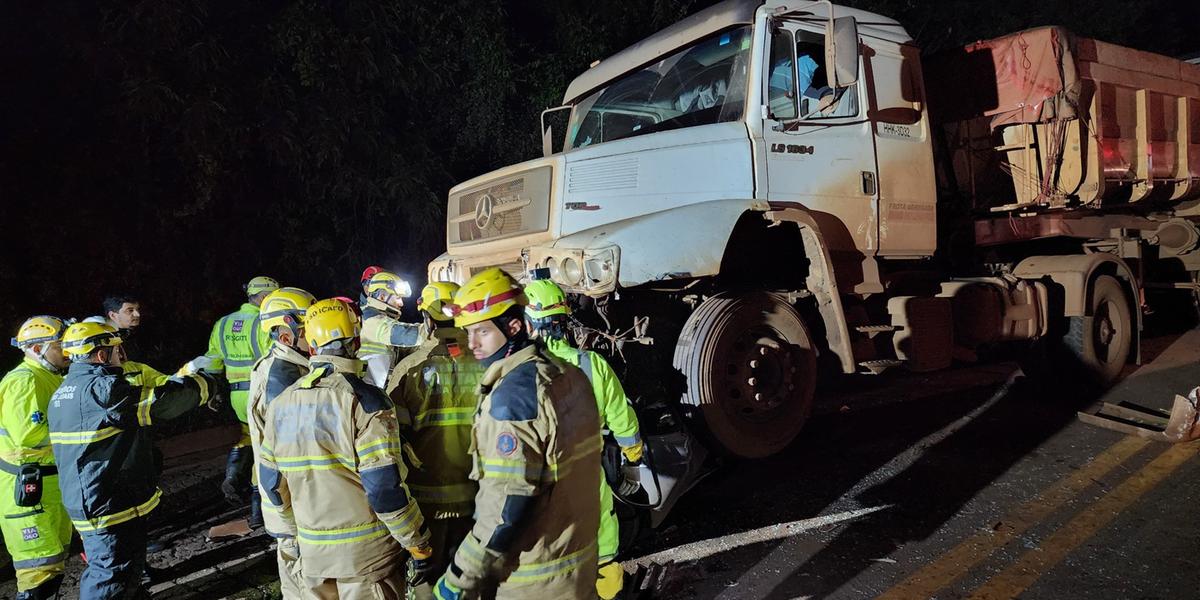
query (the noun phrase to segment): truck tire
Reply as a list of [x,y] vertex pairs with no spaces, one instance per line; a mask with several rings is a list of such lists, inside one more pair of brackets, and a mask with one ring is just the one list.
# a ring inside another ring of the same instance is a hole
[[784,298],[766,291],[735,294],[721,294],[706,299],[688,318],[675,348],[673,364],[686,378],[686,387],[681,402],[694,407],[712,441],[729,453],[740,457],[759,458],[775,454],[787,446],[801,430],[811,411],[816,379],[816,353],[802,317]]
[[1122,286],[1115,277],[1103,274],[1094,281],[1090,298],[1090,317],[1069,317],[1067,331],[1063,338],[1063,348],[1079,371],[1090,383],[1103,388],[1110,386],[1120,374],[1128,360],[1132,346],[1133,324],[1129,303]]

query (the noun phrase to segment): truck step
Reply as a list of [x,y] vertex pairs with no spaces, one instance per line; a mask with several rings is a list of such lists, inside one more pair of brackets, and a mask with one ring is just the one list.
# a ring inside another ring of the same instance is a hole
[[860,362],[859,366],[865,369],[871,374],[880,374],[890,368],[904,365],[904,361],[893,359],[880,359]]
[[867,338],[874,338],[876,334],[895,331],[897,327],[892,325],[888,325],[864,325],[855,327],[856,332],[867,334]]

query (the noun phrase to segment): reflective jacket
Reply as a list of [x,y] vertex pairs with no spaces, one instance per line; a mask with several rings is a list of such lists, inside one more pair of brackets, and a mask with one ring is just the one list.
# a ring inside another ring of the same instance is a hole
[[420,509],[408,492],[399,430],[392,404],[382,391],[360,380],[361,364],[358,360],[316,355],[310,359],[311,371],[267,405],[259,465],[259,479],[262,493],[282,519],[292,522],[299,543],[303,575],[307,578],[354,578],[394,572],[405,561],[404,548],[426,548],[429,536]]
[[[47,414],[50,397],[63,381],[62,376],[49,370],[38,362],[25,357],[21,364],[6,374],[0,382],[0,456],[5,471],[12,472],[22,464],[35,463],[43,465],[54,465],[54,457],[51,449]],[[10,493],[1,489],[0,493]]]
[[640,430],[636,413],[627,398],[621,383],[607,361],[597,353],[574,348],[564,340],[548,338],[546,346],[551,354],[581,369],[590,381],[597,404],[602,427],[611,431],[617,443],[623,448],[628,448],[641,442]]
[[533,344],[490,366],[480,387],[484,394],[473,432],[473,478],[479,482],[474,528],[458,549],[446,577],[450,584],[474,592],[496,589],[496,598],[594,598],[597,569],[596,537],[599,524],[600,433],[597,410],[588,381],[579,370],[549,355]]
[[395,403],[401,427],[412,431],[407,435],[423,467],[409,472],[408,485],[427,518],[441,519],[472,516],[477,485],[469,476],[472,463],[470,456],[471,429],[479,401],[478,388],[485,369],[469,352],[462,330],[448,327],[434,329],[432,338],[398,363],[389,378],[388,394]]
[[209,400],[209,381],[202,375],[173,377],[147,394],[127,381],[121,367],[73,362],[59,388],[52,395],[49,408],[50,437],[59,471],[63,504],[77,530],[87,533],[129,521],[149,513],[158,504],[161,493],[156,486],[158,477],[148,427],[154,423],[175,418]]
[[204,368],[209,371],[224,372],[230,391],[230,403],[242,424],[247,422],[245,406],[248,396],[250,375],[253,365],[268,352],[271,342],[270,337],[259,329],[259,308],[251,303],[243,303],[239,310],[221,318],[213,327],[206,356],[213,360],[211,365]]
[[154,388],[164,383],[168,380],[168,376],[145,364],[133,361],[124,361],[121,366],[127,382],[134,386],[142,389],[143,400],[152,392]]
[[367,365],[363,380],[382,389],[386,388],[387,378],[398,358],[397,349],[410,349],[419,346],[424,338],[419,325],[400,321],[392,315],[369,306],[365,306],[362,313],[361,345],[357,356]]
[[[268,354],[256,363],[251,374],[249,396],[247,407],[249,433],[255,464],[258,464],[267,410],[271,402],[281,393],[309,372],[309,359],[295,350],[276,341],[272,345]],[[275,506],[267,500],[265,494],[260,494],[262,500],[264,525],[269,534],[277,538],[295,537],[294,519],[286,519],[275,510]]]

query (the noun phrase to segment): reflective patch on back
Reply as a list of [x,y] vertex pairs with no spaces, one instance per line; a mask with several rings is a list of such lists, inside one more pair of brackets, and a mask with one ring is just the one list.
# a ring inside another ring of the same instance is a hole
[[537,364],[533,361],[526,361],[508,373],[491,392],[489,414],[494,419],[501,421],[529,421],[537,418],[539,412],[537,390]]
[[310,372],[299,380],[301,388],[308,389],[315,387],[319,380],[331,373],[335,370],[333,366],[328,364],[323,364]]

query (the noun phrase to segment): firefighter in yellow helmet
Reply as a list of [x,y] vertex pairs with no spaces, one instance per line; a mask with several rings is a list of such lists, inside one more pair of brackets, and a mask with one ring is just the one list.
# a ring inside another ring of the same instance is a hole
[[[554,282],[546,279],[530,281],[524,289],[529,302],[526,308],[526,318],[534,338],[542,341],[551,354],[581,369],[590,381],[599,411],[601,426],[610,431],[629,463],[637,463],[642,459],[643,448],[637,416],[624,393],[623,387],[609,363],[598,353],[573,348],[568,340],[567,319],[571,309],[564,293]],[[624,573],[619,563],[615,562],[619,543],[618,519],[614,511],[612,490],[602,473],[600,484],[600,528],[598,536],[599,564],[597,590],[601,600],[611,600],[619,594],[623,586]],[[626,482],[632,486],[637,486],[637,482]]]
[[[482,365],[469,353],[463,331],[454,327],[453,318],[446,310],[458,288],[455,283],[433,282],[424,287],[417,307],[422,316],[427,339],[416,351],[399,362],[389,378],[389,395],[395,403],[402,427],[424,465],[421,469],[410,472],[408,486],[421,507],[430,530],[433,551],[431,579],[436,580],[447,568],[455,550],[471,529],[475,495],[479,486],[469,477],[471,466],[470,443],[472,425],[479,398],[477,389],[484,372]],[[409,597],[425,600],[433,597],[432,580],[416,584]]]
[[51,397],[48,411],[51,444],[60,477],[64,509],[82,538],[88,564],[80,580],[80,599],[85,600],[138,597],[146,562],[148,528],[145,519],[158,504],[162,493],[157,487],[158,474],[148,427],[161,421],[177,418],[191,409],[217,400],[223,393],[220,377],[202,373],[172,377],[148,394],[127,382],[121,365],[125,358],[118,331],[108,324],[74,323],[63,333],[63,348],[72,361],[65,379]]
[[[256,465],[260,454],[267,408],[279,394],[309,372],[308,344],[304,337],[304,322],[306,311],[316,300],[311,294],[298,288],[284,287],[270,293],[261,303],[259,320],[262,333],[272,339],[272,345],[267,355],[256,363],[251,374],[247,409],[249,432]],[[295,537],[296,532],[288,520],[269,510],[264,513],[260,489],[256,484],[252,495],[249,525],[253,528],[264,526],[277,541],[277,559],[281,585],[281,594],[285,600],[310,597],[300,576],[299,551]]]
[[246,407],[250,385],[250,376],[253,365],[266,354],[270,346],[270,338],[262,332],[259,321],[260,305],[266,296],[280,287],[275,279],[264,276],[256,276],[243,286],[248,299],[238,310],[219,319],[212,330],[206,355],[189,365],[189,369],[224,373],[230,389],[230,404],[242,428],[242,436],[229,452],[225,475],[220,487],[227,500],[235,506],[245,505],[246,499],[252,491],[251,476],[253,457],[248,431]]
[[48,407],[50,397],[59,386],[69,362],[63,353],[61,339],[67,325],[63,320],[52,316],[35,316],[22,323],[11,343],[24,353],[23,362],[0,379],[0,507],[4,514],[0,523],[5,545],[13,560],[17,583],[16,600],[32,600],[55,598],[60,586],[73,528],[62,504],[54,458],[49,442]]
[[484,393],[473,431],[474,464],[471,475],[480,485],[475,501],[476,523],[457,551],[450,567],[435,587],[435,597],[445,600],[494,596],[499,599],[532,598],[594,598],[597,570],[596,532],[599,526],[599,501],[595,485],[600,476],[600,447],[599,420],[590,385],[581,371],[549,355],[529,339],[524,324],[525,295],[515,281],[501,270],[494,268],[476,274],[455,294],[456,326],[466,328],[473,355],[488,367],[480,389]]
[[417,573],[428,572],[429,536],[421,511],[405,484],[407,468],[402,457],[404,451],[393,405],[384,393],[360,379],[362,363],[353,357],[358,349],[360,322],[349,303],[335,298],[314,303],[305,311],[304,334],[311,351],[310,372],[268,403],[258,464],[259,484],[271,511],[279,516],[284,526],[297,533],[302,575],[308,589],[319,598],[400,598],[404,591],[404,559],[411,555]]
[[386,390],[387,377],[398,359],[399,352],[417,347],[423,340],[417,324],[400,321],[403,299],[412,295],[411,285],[394,273],[381,270],[370,275],[363,283],[361,347],[357,357],[365,363],[364,381]]

